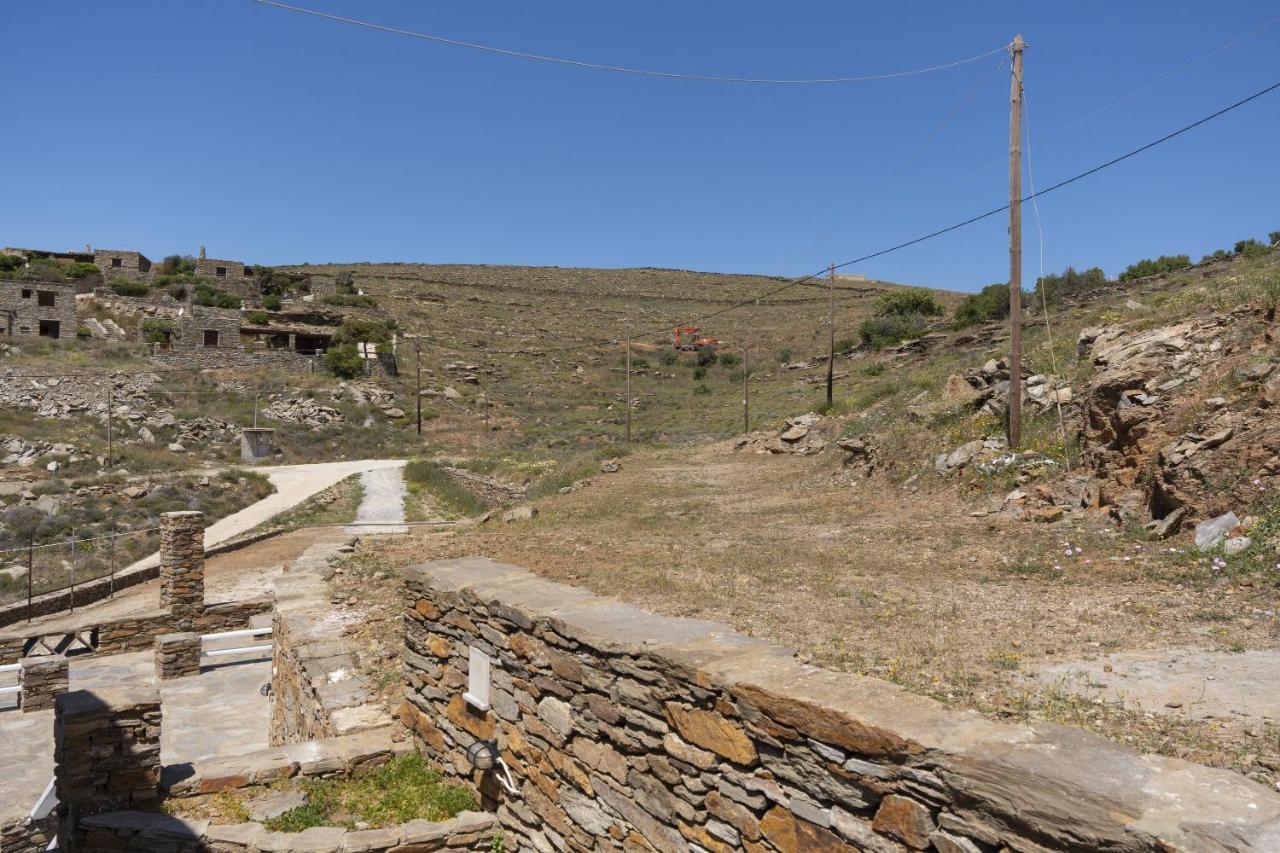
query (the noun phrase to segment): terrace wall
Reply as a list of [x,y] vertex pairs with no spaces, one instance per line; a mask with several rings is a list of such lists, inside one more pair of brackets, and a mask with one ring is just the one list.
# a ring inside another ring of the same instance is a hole
[[[972,712],[956,712],[887,683],[803,665],[788,650],[740,635],[717,623],[661,617],[486,559],[435,562],[405,571],[405,722],[447,773],[472,781],[516,840],[541,850],[882,851],[933,850],[948,853],[1016,850],[1237,851],[1280,849],[1280,796],[1235,773],[1137,753],[1077,729],[999,724]],[[494,738],[513,774],[518,795],[506,794],[491,774],[474,772],[464,754],[469,744]],[[491,658],[489,710],[478,710],[464,698],[472,647]]]

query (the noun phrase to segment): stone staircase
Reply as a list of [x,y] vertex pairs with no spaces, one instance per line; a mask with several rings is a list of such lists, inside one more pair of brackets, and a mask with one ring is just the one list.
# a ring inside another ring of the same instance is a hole
[[91,317],[84,320],[83,325],[88,328],[93,338],[108,340],[122,340],[126,338],[126,330],[110,318],[100,320]]

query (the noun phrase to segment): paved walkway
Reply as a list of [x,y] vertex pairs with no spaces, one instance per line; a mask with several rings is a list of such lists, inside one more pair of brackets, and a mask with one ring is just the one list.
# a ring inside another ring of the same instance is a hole
[[364,534],[379,534],[406,533],[408,528],[404,525],[406,488],[403,477],[403,467],[381,467],[363,472],[361,479],[363,498],[358,508],[355,523],[344,528],[347,533]]
[[[260,694],[260,685],[270,680],[270,659],[258,656],[216,658],[217,666],[206,666],[200,675],[163,682],[160,687],[163,710],[161,761],[166,765],[243,754],[268,747],[268,699]],[[29,713],[12,710],[7,697],[0,718],[0,817],[29,811],[53,775],[53,710]],[[154,655],[148,651],[121,655],[72,658],[70,664],[70,689],[75,690],[154,684]]]
[[[363,460],[283,466],[255,467],[254,470],[267,476],[276,489],[275,493],[208,526],[205,531],[205,547],[222,543],[257,527],[353,474],[389,469],[401,469],[405,464],[405,460],[384,460]],[[127,568],[158,565],[158,553],[137,562]]]

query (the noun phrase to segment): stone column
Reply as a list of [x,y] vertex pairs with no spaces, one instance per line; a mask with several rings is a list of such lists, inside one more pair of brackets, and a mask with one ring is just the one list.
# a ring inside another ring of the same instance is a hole
[[129,688],[116,690],[76,691],[59,695],[55,703],[54,738],[55,788],[58,800],[58,849],[66,853],[79,853],[92,849],[79,825],[81,818],[105,812],[153,809],[159,801],[161,717],[160,698],[155,688]]
[[203,513],[196,511],[166,512],[161,516],[160,561],[159,575],[161,584],[160,597],[161,606],[173,614],[180,629],[188,630],[194,627],[196,619],[204,612],[204,532]]
[[69,672],[67,659],[62,655],[45,656],[24,658],[20,661],[21,707],[23,713],[52,709],[56,695],[68,692],[69,686]]
[[155,637],[155,672],[158,680],[167,680],[199,674],[201,654],[201,637],[194,633],[169,633]]

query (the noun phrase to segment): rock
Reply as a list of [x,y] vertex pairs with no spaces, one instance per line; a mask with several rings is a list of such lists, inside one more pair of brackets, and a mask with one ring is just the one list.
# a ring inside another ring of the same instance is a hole
[[167,450],[176,453],[185,453],[186,449],[184,445],[179,442],[172,442],[167,445]]
[[1202,522],[1197,525],[1195,535],[1195,546],[1201,550],[1209,550],[1216,546],[1231,529],[1237,525],[1239,521],[1234,512],[1229,512],[1223,515]]
[[1223,546],[1224,553],[1228,556],[1238,554],[1248,549],[1252,544],[1252,538],[1247,536],[1240,536],[1226,539]]
[[307,795],[301,791],[271,791],[261,796],[253,798],[244,804],[251,820],[259,822],[276,818],[293,809],[301,807],[307,803]]
[[443,390],[442,393],[445,398],[451,400],[458,400],[462,398],[462,394],[452,387],[447,385]]
[[984,443],[982,439],[977,439],[966,443],[957,448],[948,455],[945,461],[945,465],[947,469],[963,468],[967,464],[984,449]]
[[1062,519],[1064,515],[1064,510],[1062,506],[1050,506],[1036,507],[1024,509],[1021,517],[1024,520],[1039,523],[1051,523],[1056,522]]
[[611,459],[602,462],[600,466],[601,473],[615,473],[619,471],[621,466],[617,460]]
[[1178,507],[1157,522],[1151,531],[1150,536],[1151,540],[1161,540],[1166,539],[1178,533],[1184,520],[1188,514],[1186,507]]
[[537,507],[527,506],[522,506],[504,512],[501,519],[506,523],[511,523],[526,520],[531,520],[537,516],[538,512]]
[[810,431],[808,427],[802,425],[796,424],[783,431],[779,436],[783,441],[791,443],[798,441],[806,437]]
[[387,417],[393,419],[403,419],[406,415],[403,409],[396,407],[389,407],[383,410],[383,414]]

